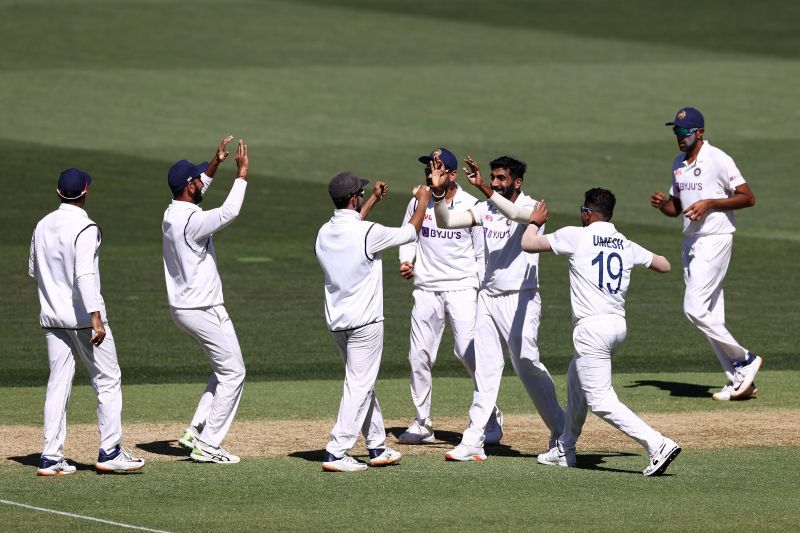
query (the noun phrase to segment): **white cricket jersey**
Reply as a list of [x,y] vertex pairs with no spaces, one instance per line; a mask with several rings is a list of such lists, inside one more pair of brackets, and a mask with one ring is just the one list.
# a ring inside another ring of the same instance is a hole
[[[230,192],[222,206],[205,212],[192,202],[173,200],[165,211],[162,224],[163,238],[163,260],[169,304],[172,308],[187,309],[204,308],[224,303],[221,281],[218,272],[212,234],[234,221],[241,209],[247,185],[247,180],[236,178]],[[210,183],[211,179],[203,179],[207,187]]]
[[[483,226],[485,271],[481,290],[490,295],[497,295],[510,291],[538,289],[538,270],[539,254],[524,253],[521,246],[522,237],[528,226],[527,224],[520,224],[507,218],[489,201],[484,201],[471,208],[476,224]],[[538,202],[520,191],[514,205],[534,209]],[[544,231],[544,225],[537,231],[541,235]]]
[[100,292],[100,282],[98,253],[103,233],[83,209],[72,204],[62,203],[58,209],[44,217],[36,226],[32,238],[29,260],[29,275],[36,280],[41,307],[40,325],[45,328],[80,329],[91,327],[91,312],[100,311],[102,320],[106,321],[105,305]]
[[[695,161],[688,165],[685,161],[686,153],[680,153],[673,162],[673,176],[669,193],[680,200],[683,209],[687,208],[697,201],[705,199],[723,199],[732,196],[735,188],[745,182],[733,159],[721,150],[711,145],[705,140]],[[727,234],[735,232],[735,219],[733,211],[714,211],[710,210],[700,221],[692,221],[684,215],[683,233],[687,236]]]
[[359,212],[349,209],[336,209],[331,219],[321,227],[316,238],[315,253],[325,275],[325,315],[330,330],[337,331],[352,329],[383,320],[382,258],[380,252],[387,248],[412,242],[417,236],[415,226],[406,223],[400,228],[388,228],[376,223],[362,220]]
[[[479,260],[483,262],[483,242],[479,228],[441,229],[437,226],[434,213],[435,201],[431,199],[428,205],[422,227],[417,241],[399,247],[399,258],[401,263],[406,261],[414,263],[414,284],[416,288],[429,291],[445,291],[475,289],[479,287]],[[448,205],[448,209],[454,212],[465,212],[480,202],[476,198],[458,187],[456,194]],[[417,206],[417,200],[413,197],[408,205],[403,224],[409,221]]]
[[570,289],[573,321],[576,325],[583,318],[600,315],[614,315],[625,316],[624,299],[630,280],[630,272],[634,266],[649,267],[653,259],[653,253],[633,242],[617,231],[611,222],[595,222],[585,227],[566,227],[546,236],[554,253],[569,255]]

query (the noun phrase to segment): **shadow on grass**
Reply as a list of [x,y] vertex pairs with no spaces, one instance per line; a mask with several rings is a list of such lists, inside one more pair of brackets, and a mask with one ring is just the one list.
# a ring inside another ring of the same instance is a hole
[[[439,441],[455,445],[459,444],[463,435],[458,432],[439,430],[434,431],[437,443]],[[406,431],[407,427],[391,427],[386,429],[387,435],[391,435],[399,440],[399,436]]]
[[303,459],[310,462],[322,462],[325,454],[324,448],[319,450],[296,451],[288,454],[288,457],[293,457]]
[[164,440],[154,441],[146,443],[137,443],[136,447],[148,452],[159,455],[170,456],[187,456],[188,452],[179,446],[176,441]]
[[[23,456],[11,456],[6,459],[13,461],[25,466],[39,467],[40,454],[35,453]],[[74,461],[68,459],[69,464],[75,466],[78,471],[94,471],[94,464],[87,464]]]
[[627,388],[635,388],[648,386],[657,388],[661,390],[669,392],[671,397],[706,398],[710,398],[712,394],[711,390],[715,388],[714,386],[702,385],[678,382],[671,381],[651,380],[636,380],[633,384],[624,386]]
[[639,454],[627,452],[606,452],[602,453],[597,453],[579,454],[575,457],[577,462],[576,467],[580,469],[595,470],[600,471],[642,475],[640,470],[632,470],[613,468],[602,466],[608,457],[639,457]]

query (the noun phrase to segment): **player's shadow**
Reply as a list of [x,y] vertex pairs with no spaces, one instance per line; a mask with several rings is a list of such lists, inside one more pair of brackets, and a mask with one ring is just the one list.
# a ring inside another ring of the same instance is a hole
[[671,397],[704,398],[708,398],[712,396],[712,391],[715,387],[711,385],[703,385],[671,381],[653,380],[636,380],[633,384],[624,386],[625,388],[650,387],[654,387],[669,392]]
[[178,457],[179,456],[188,456],[188,452],[180,447],[177,443],[177,441],[162,440],[143,443],[138,443],[136,446],[141,449],[148,452],[159,455]]
[[[456,445],[461,442],[462,434],[458,432],[436,429],[434,433],[438,443],[440,441],[451,444]],[[407,427],[391,427],[386,429],[387,434],[392,436],[397,440],[401,434],[406,431]]]
[[[8,460],[13,461],[25,466],[39,467],[40,454],[35,453],[23,456],[12,456],[7,458]],[[78,471],[90,471],[94,470],[94,465],[92,464],[81,463],[67,458],[69,464],[74,465]]]
[[631,470],[607,467],[603,465],[608,457],[639,457],[639,454],[626,452],[605,452],[601,453],[576,454],[576,467],[580,469],[595,470],[609,472],[616,472],[620,473],[641,475],[641,470]]
[[288,454],[288,457],[293,457],[303,459],[310,462],[322,462],[324,458],[325,454],[325,449],[318,450],[305,450],[295,451]]

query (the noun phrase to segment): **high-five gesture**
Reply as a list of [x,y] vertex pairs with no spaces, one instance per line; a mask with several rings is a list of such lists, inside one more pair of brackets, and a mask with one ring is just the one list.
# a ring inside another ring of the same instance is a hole
[[249,164],[247,146],[243,139],[239,139],[235,157],[238,169],[237,173],[237,177],[244,179],[247,179]]
[[429,167],[431,171],[429,178],[431,181],[431,186],[436,197],[438,197],[445,194],[448,183],[448,173],[444,164],[439,157],[439,153],[437,150],[434,155],[429,164]]
[[215,158],[218,163],[222,162],[228,157],[229,153],[226,148],[229,143],[234,139],[234,136],[230,135],[221,141],[217,149],[216,153]]
[[466,174],[470,183],[477,187],[484,183],[483,182],[480,170],[478,165],[473,159],[470,154],[466,156],[464,162],[468,165],[462,169]]
[[542,201],[537,202],[536,206],[531,213],[529,219],[529,223],[534,225],[540,227],[546,222],[549,215],[548,209],[544,200],[540,200]]

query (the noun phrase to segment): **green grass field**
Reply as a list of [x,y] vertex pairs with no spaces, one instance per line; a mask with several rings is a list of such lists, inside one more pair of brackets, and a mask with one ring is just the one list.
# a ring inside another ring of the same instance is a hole
[[[322,273],[312,252],[316,231],[333,211],[326,192],[327,179],[345,169],[390,183],[391,195],[372,212],[379,223],[399,225],[410,189],[423,176],[417,157],[440,145],[484,163],[505,153],[529,162],[524,190],[551,206],[550,230],[577,222],[584,190],[597,185],[612,189],[619,198],[614,222],[629,237],[670,259],[674,271],[666,277],[637,271],[628,297],[628,341],[615,361],[618,392],[636,412],[731,412],[731,433],[747,430],[748,417],[779,408],[798,409],[797,325],[800,321],[795,269],[800,257],[800,240],[790,217],[798,203],[791,195],[799,136],[796,88],[800,82],[800,6],[788,2],[607,0],[478,2],[409,0],[197,1],[0,0],[0,104],[0,177],[7,198],[0,209],[0,302],[0,426],[39,426],[48,370],[35,289],[26,273],[30,235],[37,220],[58,206],[54,187],[60,170],[76,165],[95,176],[86,209],[104,231],[101,266],[104,296],[123,368],[126,421],[185,424],[209,371],[205,359],[169,319],[161,258],[160,221],[170,197],[165,181],[168,167],[178,159],[207,160],[222,136],[245,137],[250,149],[251,177],[242,216],[215,238],[228,309],[238,332],[249,374],[241,420],[334,420],[343,371],[323,320]],[[209,469],[179,461],[154,461],[141,476],[111,477],[82,472],[72,479],[38,480],[27,462],[0,456],[0,499],[170,531],[286,529],[651,530],[796,529],[798,447],[791,446],[686,450],[663,479],[640,479],[641,457],[598,449],[600,467],[564,472],[538,468],[530,455],[494,457],[484,465],[449,465],[438,454],[407,457],[400,466],[355,477],[323,476],[316,461],[293,457],[251,459],[232,470]],[[649,206],[649,194],[668,187],[676,142],[664,123],[686,104],[701,108],[707,119],[706,137],[734,157],[757,197],[756,207],[740,212],[725,294],[728,326],[739,340],[766,358],[759,400],[719,406],[707,398],[723,381],[707,343],[681,314],[680,221],[662,216]],[[410,286],[397,275],[397,253],[384,254],[386,339],[379,389],[387,418],[412,418],[406,387]],[[566,261],[558,256],[542,258],[542,356],[561,388],[572,351]],[[470,389],[446,332],[437,366],[436,413],[467,418],[464,391]],[[105,529],[105,525],[0,504],[0,530]],[[69,421],[93,423],[94,409],[84,370],[78,372]],[[508,376],[500,397],[511,413],[531,412],[517,379]],[[236,165],[227,162],[202,206],[215,208],[226,196]],[[35,441],[20,456],[39,451]]]

